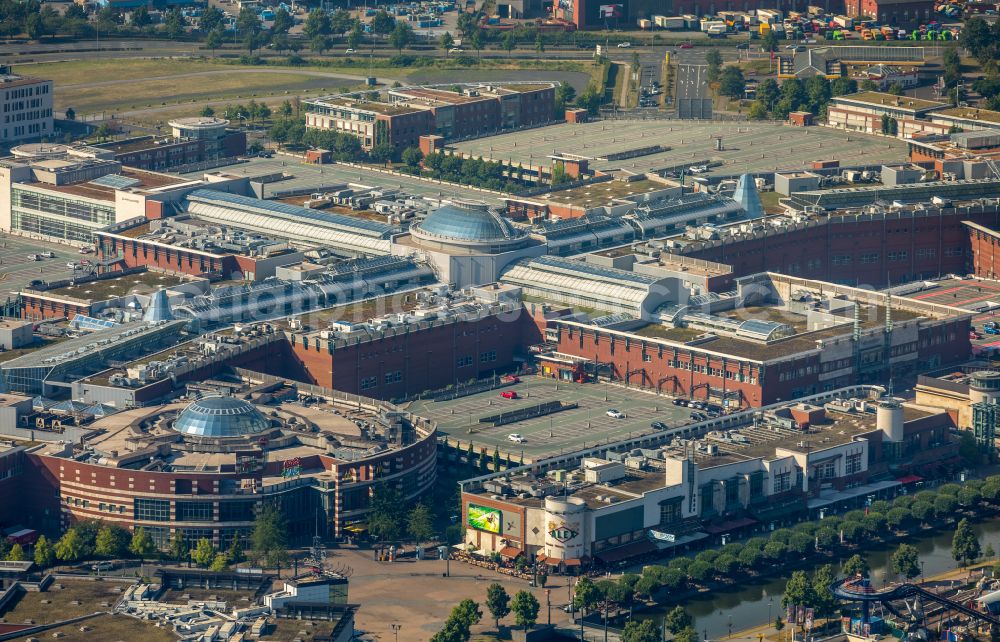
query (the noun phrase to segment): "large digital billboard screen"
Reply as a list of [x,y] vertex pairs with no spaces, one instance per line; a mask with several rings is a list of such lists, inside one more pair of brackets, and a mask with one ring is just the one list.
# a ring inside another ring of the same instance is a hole
[[496,534],[500,534],[502,521],[502,512],[498,509],[471,504],[469,504],[467,510],[467,525],[476,529]]

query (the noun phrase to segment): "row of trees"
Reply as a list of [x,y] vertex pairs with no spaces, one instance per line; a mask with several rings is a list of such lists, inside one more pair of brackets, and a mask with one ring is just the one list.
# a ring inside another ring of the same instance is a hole
[[[88,520],[79,523],[65,531],[57,541],[52,542],[43,535],[35,542],[32,558],[39,567],[49,567],[58,562],[71,563],[94,557],[112,559],[131,557],[149,559],[159,555],[156,543],[145,529],[140,527],[131,532],[121,526],[96,520]],[[251,548],[249,557],[256,564],[264,563],[270,566],[279,566],[287,561],[287,526],[279,509],[271,505],[266,505],[258,512],[250,538]],[[208,539],[199,539],[194,549],[190,549],[182,531],[177,530],[170,542],[166,557],[180,563],[192,561],[200,566],[214,570],[225,570],[229,565],[242,562],[245,556],[240,538],[235,537],[226,551],[218,551]],[[11,544],[4,539],[2,553],[5,559],[16,561],[28,560],[28,556],[19,544]]]
[[[499,630],[500,621],[513,612],[517,625],[527,630],[537,622],[540,605],[537,599],[530,592],[523,590],[516,593],[512,599],[503,586],[497,582],[487,587],[486,606]],[[471,627],[481,621],[483,615],[479,603],[467,598],[454,607],[440,631],[431,638],[431,642],[468,642],[471,636]]]
[[814,76],[805,81],[795,78],[785,79],[780,85],[773,79],[768,78],[758,84],[756,98],[750,106],[749,117],[757,119],[771,118],[783,120],[793,111],[809,111],[821,117],[825,117],[827,107],[831,97],[844,95],[856,92],[858,88],[854,80],[842,77],[831,81],[822,76]]
[[516,167],[505,163],[473,158],[466,158],[438,153],[430,153],[423,160],[427,175],[434,178],[467,185],[471,185],[501,191],[514,191],[530,183],[524,179],[524,168],[520,164]]
[[[692,557],[677,557],[667,564],[645,566],[641,575],[626,574],[616,581],[606,580],[595,584],[599,589],[597,601],[606,600],[623,605],[642,597],[651,597],[660,591],[677,591],[716,580],[729,581],[774,568],[790,559],[800,560],[819,551],[832,551],[841,547],[865,544],[889,538],[895,533],[920,528],[922,524],[941,524],[953,518],[959,510],[974,510],[1000,500],[1000,476],[993,476],[984,480],[973,480],[963,485],[946,484],[936,489],[898,497],[891,501],[874,501],[867,511],[853,509],[842,516],[831,516],[819,521],[803,522],[791,528],[776,529],[767,537],[753,537],[741,543],[730,543],[720,549],[703,550]],[[978,545],[969,535],[971,528],[964,519],[956,531],[957,548],[952,549],[956,558],[966,564],[980,556]],[[914,577],[914,565],[906,565],[907,577]],[[577,606],[590,605],[594,600],[586,599]],[[907,550],[902,557],[911,555]]]

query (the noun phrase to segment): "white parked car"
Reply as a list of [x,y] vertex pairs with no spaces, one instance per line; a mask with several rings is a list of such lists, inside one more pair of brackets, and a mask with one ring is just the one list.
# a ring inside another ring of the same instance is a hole
[[464,51],[463,49],[458,47],[454,47],[454,48],[449,49],[449,53],[463,53]]
[[520,434],[516,433],[512,433],[507,436],[508,440],[517,443],[523,443],[527,440]]
[[606,413],[608,417],[619,419],[623,419],[626,418],[625,413],[616,409],[609,409]]
[[619,43],[618,43],[617,47],[620,48],[629,48],[631,47],[631,43],[627,41]]
[[352,54],[356,53],[356,50],[352,48],[348,48],[347,50],[346,48],[345,54]]
[[69,261],[66,265],[67,268],[73,270],[71,269],[75,269],[78,267],[76,263],[70,262]]

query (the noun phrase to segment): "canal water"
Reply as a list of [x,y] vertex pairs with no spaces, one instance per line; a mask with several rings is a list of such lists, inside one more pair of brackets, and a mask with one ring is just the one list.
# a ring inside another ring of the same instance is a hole
[[[781,607],[782,592],[791,572],[783,576],[774,576],[748,584],[737,590],[708,592],[702,597],[690,598],[682,604],[693,617],[698,634],[710,640],[725,640],[730,631],[736,632],[765,624],[783,613]],[[926,537],[914,537],[908,543],[917,547],[927,577],[955,569],[958,565],[951,557],[952,530],[943,530]],[[866,557],[872,569],[872,581],[880,587],[884,581],[894,581],[890,558],[898,543],[884,549],[867,551]],[[983,548],[990,544],[1000,553],[1000,518],[972,525]],[[637,618],[659,620],[673,605],[643,611]],[[838,571],[843,558],[833,564]]]

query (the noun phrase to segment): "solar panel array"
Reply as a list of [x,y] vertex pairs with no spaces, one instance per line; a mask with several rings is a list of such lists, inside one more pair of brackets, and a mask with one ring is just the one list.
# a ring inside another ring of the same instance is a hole
[[116,322],[109,320],[96,318],[78,314],[69,322],[69,326],[74,329],[91,331],[107,329],[116,326]]

